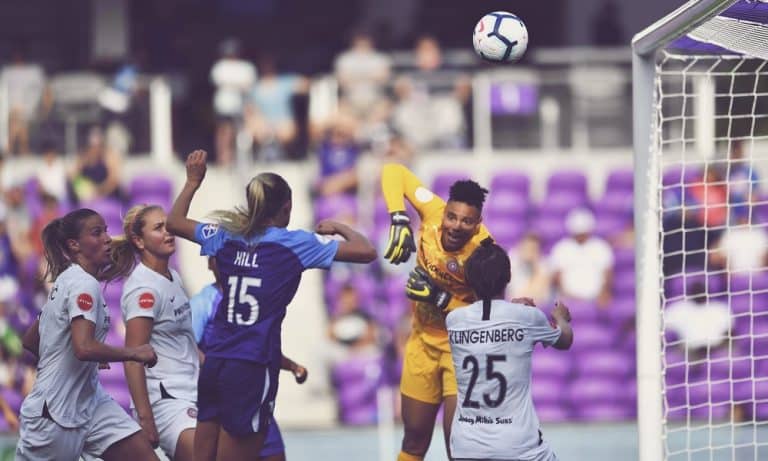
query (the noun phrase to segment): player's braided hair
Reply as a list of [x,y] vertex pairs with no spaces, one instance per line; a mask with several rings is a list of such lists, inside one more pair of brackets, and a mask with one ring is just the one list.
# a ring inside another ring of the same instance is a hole
[[467,179],[457,181],[450,187],[449,194],[449,201],[458,201],[475,207],[482,212],[483,205],[485,201],[486,195],[489,191],[481,186],[475,181]]
[[473,290],[478,298],[483,301],[483,318],[487,319],[490,315],[491,300],[503,292],[511,278],[511,268],[509,258],[505,250],[488,238],[476,249],[466,261],[464,270],[467,283]]

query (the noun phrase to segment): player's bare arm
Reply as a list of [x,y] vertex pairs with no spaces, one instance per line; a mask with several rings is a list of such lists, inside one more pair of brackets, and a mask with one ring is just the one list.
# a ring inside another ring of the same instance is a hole
[[357,263],[369,263],[375,260],[377,256],[377,252],[375,248],[365,236],[346,225],[332,220],[323,220],[316,225],[315,232],[321,235],[339,235],[346,240],[341,242],[334,260]]
[[203,150],[196,150],[187,156],[186,165],[186,181],[180,193],[174,202],[167,219],[167,227],[170,232],[187,240],[194,241],[195,236],[194,233],[198,222],[187,217],[192,199],[199,188],[203,181],[207,170],[206,163],[207,153]]
[[552,346],[555,348],[561,350],[569,350],[573,342],[573,331],[570,323],[571,321],[571,317],[570,312],[566,305],[559,301],[558,300],[552,313],[552,316],[556,324],[561,330],[561,335],[557,342]]

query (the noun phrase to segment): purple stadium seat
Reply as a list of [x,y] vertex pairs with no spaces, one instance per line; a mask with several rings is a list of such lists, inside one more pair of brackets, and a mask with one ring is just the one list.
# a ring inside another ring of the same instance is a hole
[[623,271],[635,270],[635,248],[614,248],[614,269],[616,272]]
[[607,318],[611,324],[619,326],[624,325],[634,320],[636,315],[636,301],[632,293],[624,294],[626,293],[616,294],[616,295],[607,308],[601,311],[601,316]]
[[484,212],[486,216],[492,214],[520,220],[526,220],[529,210],[529,200],[527,196],[522,195],[516,191],[508,190],[494,191],[488,195],[488,201],[484,208]]
[[528,230],[528,225],[524,218],[518,219],[505,217],[494,214],[487,214],[484,219],[483,222],[489,230],[499,245],[508,250],[514,247],[522,238]]
[[538,234],[541,239],[542,245],[542,251],[547,255],[556,242],[565,237],[567,233],[565,227],[563,217],[553,216],[547,216],[545,215],[537,217],[530,227],[532,229]]
[[546,196],[548,197],[560,191],[569,193],[583,197],[587,197],[587,178],[581,170],[560,170],[552,173],[547,180],[546,189]]
[[492,195],[502,191],[507,191],[514,192],[524,197],[528,197],[530,190],[530,179],[527,174],[516,171],[503,171],[495,174],[492,178],[490,186],[490,190]]
[[710,379],[715,380],[742,379],[746,379],[752,376],[752,359],[747,356],[735,356],[730,359],[727,355],[727,350],[724,357],[714,358],[710,361]]
[[5,387],[0,389],[0,393],[14,412],[18,413],[19,410],[23,401],[23,397],[17,390]]
[[593,324],[597,324],[598,317],[600,316],[600,312],[595,302],[593,301],[577,299],[565,299],[564,303],[568,306],[573,318],[574,323],[580,327],[585,323]]
[[571,411],[568,405],[558,404],[535,404],[535,410],[541,422],[552,423],[572,421],[572,416]]
[[129,390],[127,386],[124,381],[118,384],[104,385],[105,390],[120,406],[128,412],[130,409],[131,398]]
[[126,382],[124,371],[123,363],[119,362],[109,363],[110,368],[105,370],[99,370],[98,373],[99,379],[104,387],[111,386],[117,386]]
[[634,296],[636,284],[635,274],[633,270],[629,272],[616,272],[613,279],[613,295],[619,297],[630,297]]
[[128,203],[128,208],[138,205],[156,205],[162,207],[168,213],[172,204],[172,198],[170,197],[160,195],[153,193],[138,193],[138,194],[130,196]]
[[546,378],[539,376],[535,376],[533,379],[531,389],[531,394],[535,405],[544,404],[561,404],[563,400],[563,392],[565,389],[566,382],[557,378]]
[[333,379],[337,390],[341,417],[342,421],[351,424],[368,424],[376,422],[376,392],[384,377],[381,357],[367,356],[363,357],[354,357],[336,364],[332,369]]
[[597,377],[585,376],[571,381],[566,394],[572,405],[583,405],[587,406],[600,403],[624,403],[627,399],[624,387],[628,381],[626,380],[603,377]]
[[577,361],[577,368],[579,376],[585,376],[596,377],[601,376],[618,378],[616,379],[628,378],[635,370],[634,357],[618,350],[594,350],[592,351],[584,351],[579,354]]
[[147,195],[152,195],[166,197],[166,200],[172,196],[173,192],[173,183],[169,178],[163,175],[149,174],[145,173],[137,176],[132,179],[129,184],[128,191],[130,196]]
[[711,294],[722,293],[725,288],[725,284],[722,275],[717,273],[713,273],[705,275],[702,268],[694,272],[681,273],[667,278],[665,282],[665,293],[668,298],[683,297],[691,293],[691,288],[694,283],[701,282],[705,283],[707,292]]
[[573,351],[584,352],[600,350],[608,350],[617,345],[618,335],[619,331],[613,328],[608,328],[604,325],[598,322],[591,321],[583,322],[574,321],[574,330],[579,332],[574,336]]
[[534,384],[540,378],[555,378],[564,381],[570,376],[573,368],[573,359],[570,354],[548,348],[543,350],[539,349],[534,351],[532,362],[532,371],[534,378]]
[[587,405],[585,404],[576,406],[575,412],[579,420],[593,422],[605,422],[624,421],[633,417],[634,412],[633,407],[626,403],[597,402]]
[[618,217],[628,218],[632,216],[633,206],[633,198],[632,194],[621,191],[612,191],[614,192],[609,192],[594,204],[595,212],[597,216],[606,215],[612,215]]
[[319,221],[323,219],[335,218],[338,219],[345,216],[353,218],[357,216],[357,201],[354,196],[346,195],[335,195],[337,196],[323,197],[319,198],[315,201],[314,205],[316,220]]
[[608,175],[606,180],[605,191],[606,197],[609,193],[620,192],[627,192],[632,193],[634,181],[634,171],[630,168],[619,168],[621,169],[612,170]]
[[431,189],[434,193],[442,197],[447,197],[450,188],[457,180],[470,179],[466,172],[445,172],[437,174],[433,179]]
[[564,217],[571,211],[576,208],[589,207],[588,198],[584,195],[580,195],[576,192],[565,190],[556,190],[546,197],[539,207],[539,215],[547,215]]
[[682,166],[675,166],[665,168],[662,178],[662,184],[665,186],[670,186],[684,184],[690,184],[701,180],[701,167],[694,165],[686,165],[684,170]]

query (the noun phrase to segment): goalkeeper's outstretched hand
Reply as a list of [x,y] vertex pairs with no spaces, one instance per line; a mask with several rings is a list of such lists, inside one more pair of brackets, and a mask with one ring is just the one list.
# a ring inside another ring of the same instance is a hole
[[396,265],[408,261],[412,253],[416,251],[412,230],[410,226],[410,220],[405,212],[400,211],[391,213],[391,225],[389,231],[389,236],[384,256],[389,262]]
[[451,298],[451,294],[441,288],[434,282],[426,271],[422,268],[418,266],[410,272],[406,287],[406,294],[408,298],[413,300],[432,304],[442,310],[446,308]]

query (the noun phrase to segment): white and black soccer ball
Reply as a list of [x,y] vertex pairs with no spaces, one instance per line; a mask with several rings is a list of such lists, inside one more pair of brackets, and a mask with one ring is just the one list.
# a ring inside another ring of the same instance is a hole
[[473,37],[473,45],[477,54],[484,59],[497,62],[514,62],[521,58],[527,49],[528,41],[528,34],[526,26],[520,18],[512,13],[501,11],[497,11],[484,15],[475,27]]

